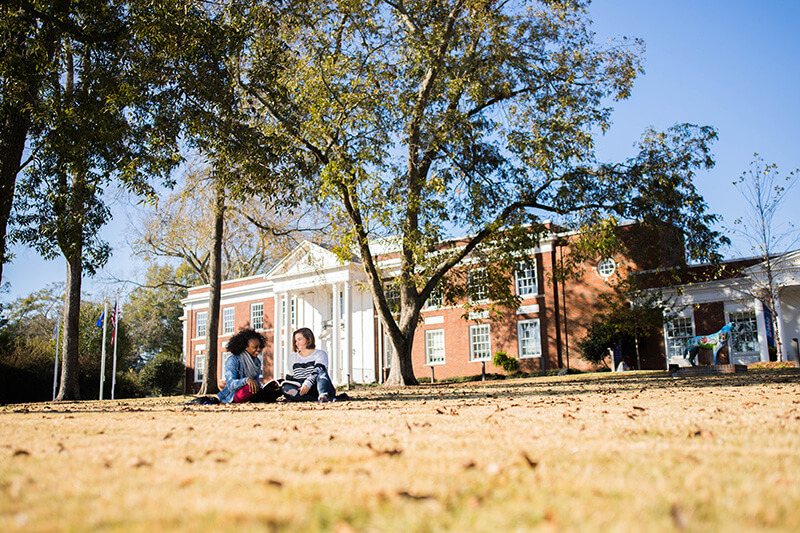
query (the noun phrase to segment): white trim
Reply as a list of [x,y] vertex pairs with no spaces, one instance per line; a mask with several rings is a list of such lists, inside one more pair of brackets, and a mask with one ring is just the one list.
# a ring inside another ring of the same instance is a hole
[[[517,351],[519,359],[528,359],[541,358],[543,354],[542,346],[541,325],[540,319],[536,318],[517,321],[516,334],[517,332]],[[537,349],[533,355],[523,355],[523,335],[521,334],[523,326],[528,324],[535,324],[536,338],[538,340]]]
[[[469,326],[468,334],[469,344],[469,362],[474,362],[491,361],[492,356],[491,351],[491,329],[490,324],[477,324]],[[484,356],[478,357],[475,354],[475,334],[480,335],[486,335],[488,348],[487,352]],[[485,334],[483,331],[479,332],[477,330],[485,330]]]
[[[430,366],[440,366],[446,364],[446,354],[445,331],[444,329],[436,329],[434,330],[426,330],[424,338],[425,340],[425,365]],[[438,335],[441,334],[441,351],[442,349],[441,361],[437,361],[431,362],[429,349],[431,348],[430,342],[430,338],[428,338],[434,334]]]
[[[235,307],[224,307],[221,311],[221,336],[225,336],[232,335],[235,331],[236,327],[235,320]],[[229,312],[233,319],[230,322],[230,330],[226,329],[226,312]]]

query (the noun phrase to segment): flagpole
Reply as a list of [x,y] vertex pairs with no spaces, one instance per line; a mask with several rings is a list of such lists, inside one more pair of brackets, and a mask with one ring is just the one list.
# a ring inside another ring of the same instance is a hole
[[99,399],[103,401],[103,394],[105,374],[106,343],[108,307],[107,299],[104,304],[103,319],[103,333],[102,338],[101,361],[100,382]]
[[53,392],[53,401],[55,401],[57,388],[58,376],[58,372],[59,354],[58,350],[59,346],[59,336],[60,317],[61,316],[57,317],[57,321],[55,329],[55,356],[54,369]]
[[111,399],[115,400],[115,382],[117,363],[117,351],[119,312],[118,313],[119,299],[119,292],[115,301],[115,305],[113,313],[113,324],[114,328],[113,335],[113,363],[112,376]]

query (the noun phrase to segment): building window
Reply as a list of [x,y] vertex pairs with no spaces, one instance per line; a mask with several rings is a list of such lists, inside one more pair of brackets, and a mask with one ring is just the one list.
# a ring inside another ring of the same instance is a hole
[[203,338],[206,336],[207,312],[203,311],[204,312],[198,312],[196,316],[196,338]]
[[534,296],[538,294],[536,271],[536,262],[534,261],[529,262],[519,263],[516,270],[516,294],[519,296]]
[[608,278],[610,276],[614,273],[616,268],[616,264],[614,260],[610,258],[606,258],[598,263],[597,267],[597,271],[600,276],[604,278]]
[[205,368],[205,355],[202,353],[197,353],[195,356],[194,381],[197,382],[202,382],[203,380]]
[[444,329],[439,330],[428,330],[425,334],[425,343],[426,365],[441,364],[445,363]]
[[487,274],[485,268],[476,268],[469,271],[467,279],[467,290],[470,303],[476,303],[488,301],[488,291]]
[[443,305],[443,291],[441,285],[437,285],[431,292],[426,303],[426,306],[431,309],[441,308]]
[[251,327],[255,330],[259,330],[263,329],[263,303],[254,303],[250,305],[250,321]]
[[736,331],[731,332],[730,345],[734,354],[755,354],[760,352],[758,337],[756,316],[754,311],[729,312],[729,321],[737,325]]
[[668,361],[672,357],[684,357],[685,348],[688,340],[694,336],[693,334],[692,317],[676,317],[664,324],[665,334],[665,343]]
[[291,301],[291,323],[292,329],[294,329],[297,323],[296,318],[296,298],[292,298]]
[[234,333],[235,321],[235,312],[234,308],[227,308],[223,309],[222,322],[222,335]]
[[393,315],[399,314],[400,310],[400,295],[399,290],[395,287],[389,287],[385,292],[386,297],[390,310]]
[[538,319],[518,321],[518,348],[519,358],[524,358],[541,357],[542,354],[541,349],[540,324]]
[[490,327],[489,324],[471,325],[469,329],[470,347],[470,361],[486,361],[491,360]]

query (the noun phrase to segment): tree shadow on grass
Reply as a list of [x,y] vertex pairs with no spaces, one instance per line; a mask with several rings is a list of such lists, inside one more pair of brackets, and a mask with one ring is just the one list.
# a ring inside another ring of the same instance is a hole
[[168,412],[227,412],[302,411],[344,408],[358,410],[365,409],[374,410],[418,402],[459,401],[535,398],[577,398],[595,394],[633,394],[651,390],[671,391],[678,389],[713,389],[719,387],[748,387],[783,383],[800,384],[800,369],[786,368],[749,371],[745,373],[673,377],[666,372],[639,372],[586,374],[552,377],[512,379],[458,383],[437,383],[404,388],[392,387],[360,387],[348,392],[350,400],[326,404],[281,402],[264,404],[182,405],[186,396],[147,399],[19,404],[0,407],[0,416],[5,413],[60,414]]

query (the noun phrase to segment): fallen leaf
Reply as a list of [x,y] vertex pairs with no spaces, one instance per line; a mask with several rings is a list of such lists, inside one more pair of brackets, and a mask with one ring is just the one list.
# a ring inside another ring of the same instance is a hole
[[533,460],[525,451],[521,451],[521,455],[525,460],[530,467],[534,469],[538,467],[538,462]]
[[676,503],[671,506],[670,513],[671,517],[676,528],[680,530],[684,530],[688,528],[688,523],[684,513]]
[[388,449],[382,450],[374,448],[371,443],[366,443],[366,447],[373,451],[377,455],[386,455],[393,456],[401,454],[403,450],[395,449]]
[[135,457],[130,461],[129,466],[136,468],[144,467],[148,467],[152,466],[152,464],[145,460],[139,457]]
[[406,491],[399,491],[397,494],[402,497],[409,499],[418,500],[424,500],[433,499],[433,496],[429,495],[418,495],[412,494]]

